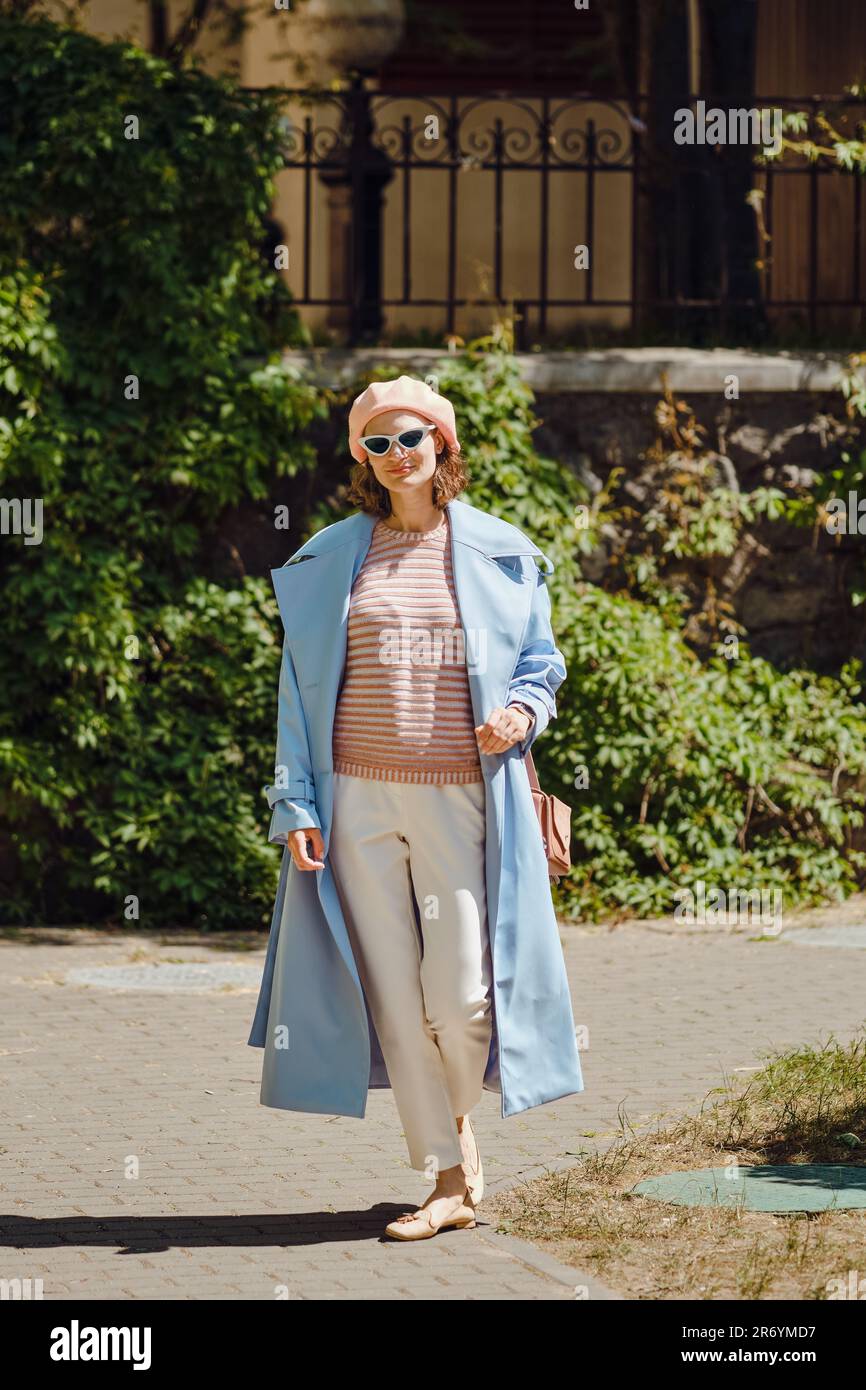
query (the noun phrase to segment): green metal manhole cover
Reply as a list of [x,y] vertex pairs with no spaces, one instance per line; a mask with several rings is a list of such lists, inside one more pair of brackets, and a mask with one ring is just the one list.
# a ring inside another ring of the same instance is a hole
[[724,1167],[670,1173],[643,1180],[632,1189],[634,1193],[679,1205],[698,1206],[713,1205],[771,1212],[820,1211],[829,1209],[866,1208],[866,1166],[809,1164],[789,1165],[741,1166],[737,1169]]

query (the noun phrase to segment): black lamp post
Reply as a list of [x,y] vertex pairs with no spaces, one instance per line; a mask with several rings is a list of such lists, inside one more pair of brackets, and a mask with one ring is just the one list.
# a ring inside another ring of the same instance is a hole
[[[328,167],[320,172],[321,181],[335,194],[331,199],[332,231],[331,254],[348,302],[348,341],[350,346],[376,342],[382,331],[382,210],[384,189],[394,174],[386,153],[372,142],[373,118],[364,73],[354,74],[344,102],[340,141]],[[348,216],[341,217],[342,206]]]

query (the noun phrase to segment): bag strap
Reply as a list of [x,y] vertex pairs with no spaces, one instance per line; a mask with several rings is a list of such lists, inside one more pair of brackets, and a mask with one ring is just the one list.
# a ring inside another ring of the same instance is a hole
[[524,760],[526,765],[531,789],[537,791],[541,791],[531,751],[527,750]]

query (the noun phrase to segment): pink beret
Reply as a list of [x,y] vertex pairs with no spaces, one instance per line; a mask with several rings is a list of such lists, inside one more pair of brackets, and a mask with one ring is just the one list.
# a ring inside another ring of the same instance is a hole
[[367,431],[368,422],[383,412],[397,410],[408,410],[436,424],[450,447],[459,452],[460,447],[456,432],[455,412],[451,402],[419,380],[403,375],[396,379],[371,383],[354,401],[349,414],[349,447],[354,458],[361,462],[367,457],[358,440]]

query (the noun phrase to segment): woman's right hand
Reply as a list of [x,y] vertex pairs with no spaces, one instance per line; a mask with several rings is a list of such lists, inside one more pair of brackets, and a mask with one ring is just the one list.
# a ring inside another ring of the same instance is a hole
[[[324,844],[321,830],[315,827],[293,831],[287,835],[287,844],[296,867],[300,870],[312,870],[324,868]],[[315,858],[310,858],[307,845],[308,839],[312,844],[312,848]]]

